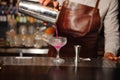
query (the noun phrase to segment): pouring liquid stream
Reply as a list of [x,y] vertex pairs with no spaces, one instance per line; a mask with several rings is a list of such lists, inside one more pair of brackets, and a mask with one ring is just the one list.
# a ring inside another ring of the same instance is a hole
[[55,24],[52,26],[55,27],[56,31],[55,29],[56,37],[57,39],[59,37],[58,32],[57,25]]

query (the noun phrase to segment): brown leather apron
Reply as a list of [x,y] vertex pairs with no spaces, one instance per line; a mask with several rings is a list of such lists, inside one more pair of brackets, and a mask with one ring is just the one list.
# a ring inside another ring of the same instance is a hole
[[[75,55],[75,50],[74,46],[76,45],[80,45],[81,46],[79,54],[80,57],[92,57],[90,58],[95,57],[97,57],[98,45],[97,46],[98,38],[98,30],[100,26],[100,18],[99,9],[96,15],[97,15],[97,18],[98,16],[97,20],[93,20],[92,24],[93,28],[91,28],[91,31],[84,36],[75,37],[68,33],[64,33],[64,32],[60,27],[62,26],[64,19],[60,19],[60,16],[57,24],[59,35],[59,36],[63,36],[67,37],[67,44],[63,47],[61,48],[60,52],[60,56],[63,57],[74,57]],[[75,7],[74,5],[73,6],[69,4],[79,4],[77,3],[69,2],[65,2],[67,3],[64,3],[63,7],[62,12],[66,12],[64,11],[69,8],[69,10],[72,10],[72,11],[70,11],[67,13],[65,14],[70,14],[74,12],[71,12],[74,11]],[[54,56],[56,56],[56,52],[55,47],[54,49],[51,45],[49,49],[48,56],[56,57]],[[98,7],[99,0],[98,0],[95,7]],[[79,8],[79,6],[75,6],[77,7],[78,10]],[[85,6],[88,7],[90,6]],[[75,12],[74,14],[76,15]],[[78,15],[81,16],[83,15]],[[69,6],[66,6],[67,5]]]

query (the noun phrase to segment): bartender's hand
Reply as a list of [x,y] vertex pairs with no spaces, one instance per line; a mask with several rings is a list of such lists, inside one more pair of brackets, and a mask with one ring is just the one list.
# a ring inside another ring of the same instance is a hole
[[[56,9],[59,5],[59,2],[56,0],[39,0],[39,1],[42,5],[47,6],[49,4],[53,4],[53,5]],[[58,8],[61,9],[61,7]]]
[[103,58],[107,58],[111,60],[118,61],[119,60],[120,62],[120,56],[118,56],[118,57],[113,54],[109,52],[108,52],[104,54]]

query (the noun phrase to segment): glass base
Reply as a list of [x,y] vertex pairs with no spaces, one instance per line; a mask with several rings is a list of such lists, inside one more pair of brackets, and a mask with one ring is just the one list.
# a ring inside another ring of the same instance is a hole
[[66,61],[65,60],[61,58],[55,58],[54,60],[53,58],[53,63],[57,65],[62,64]]

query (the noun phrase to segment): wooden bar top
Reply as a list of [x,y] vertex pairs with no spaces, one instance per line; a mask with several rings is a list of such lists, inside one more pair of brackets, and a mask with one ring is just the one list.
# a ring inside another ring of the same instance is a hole
[[60,65],[57,65],[53,64],[52,60],[55,58],[51,57],[26,57],[22,58],[10,57],[0,57],[0,67],[1,65],[0,72],[0,80],[120,80],[120,62],[117,62],[111,61],[107,59],[97,58],[93,58],[89,60],[83,60],[83,59],[78,62],[77,67],[74,62],[74,58],[63,58],[65,59],[65,63]]

